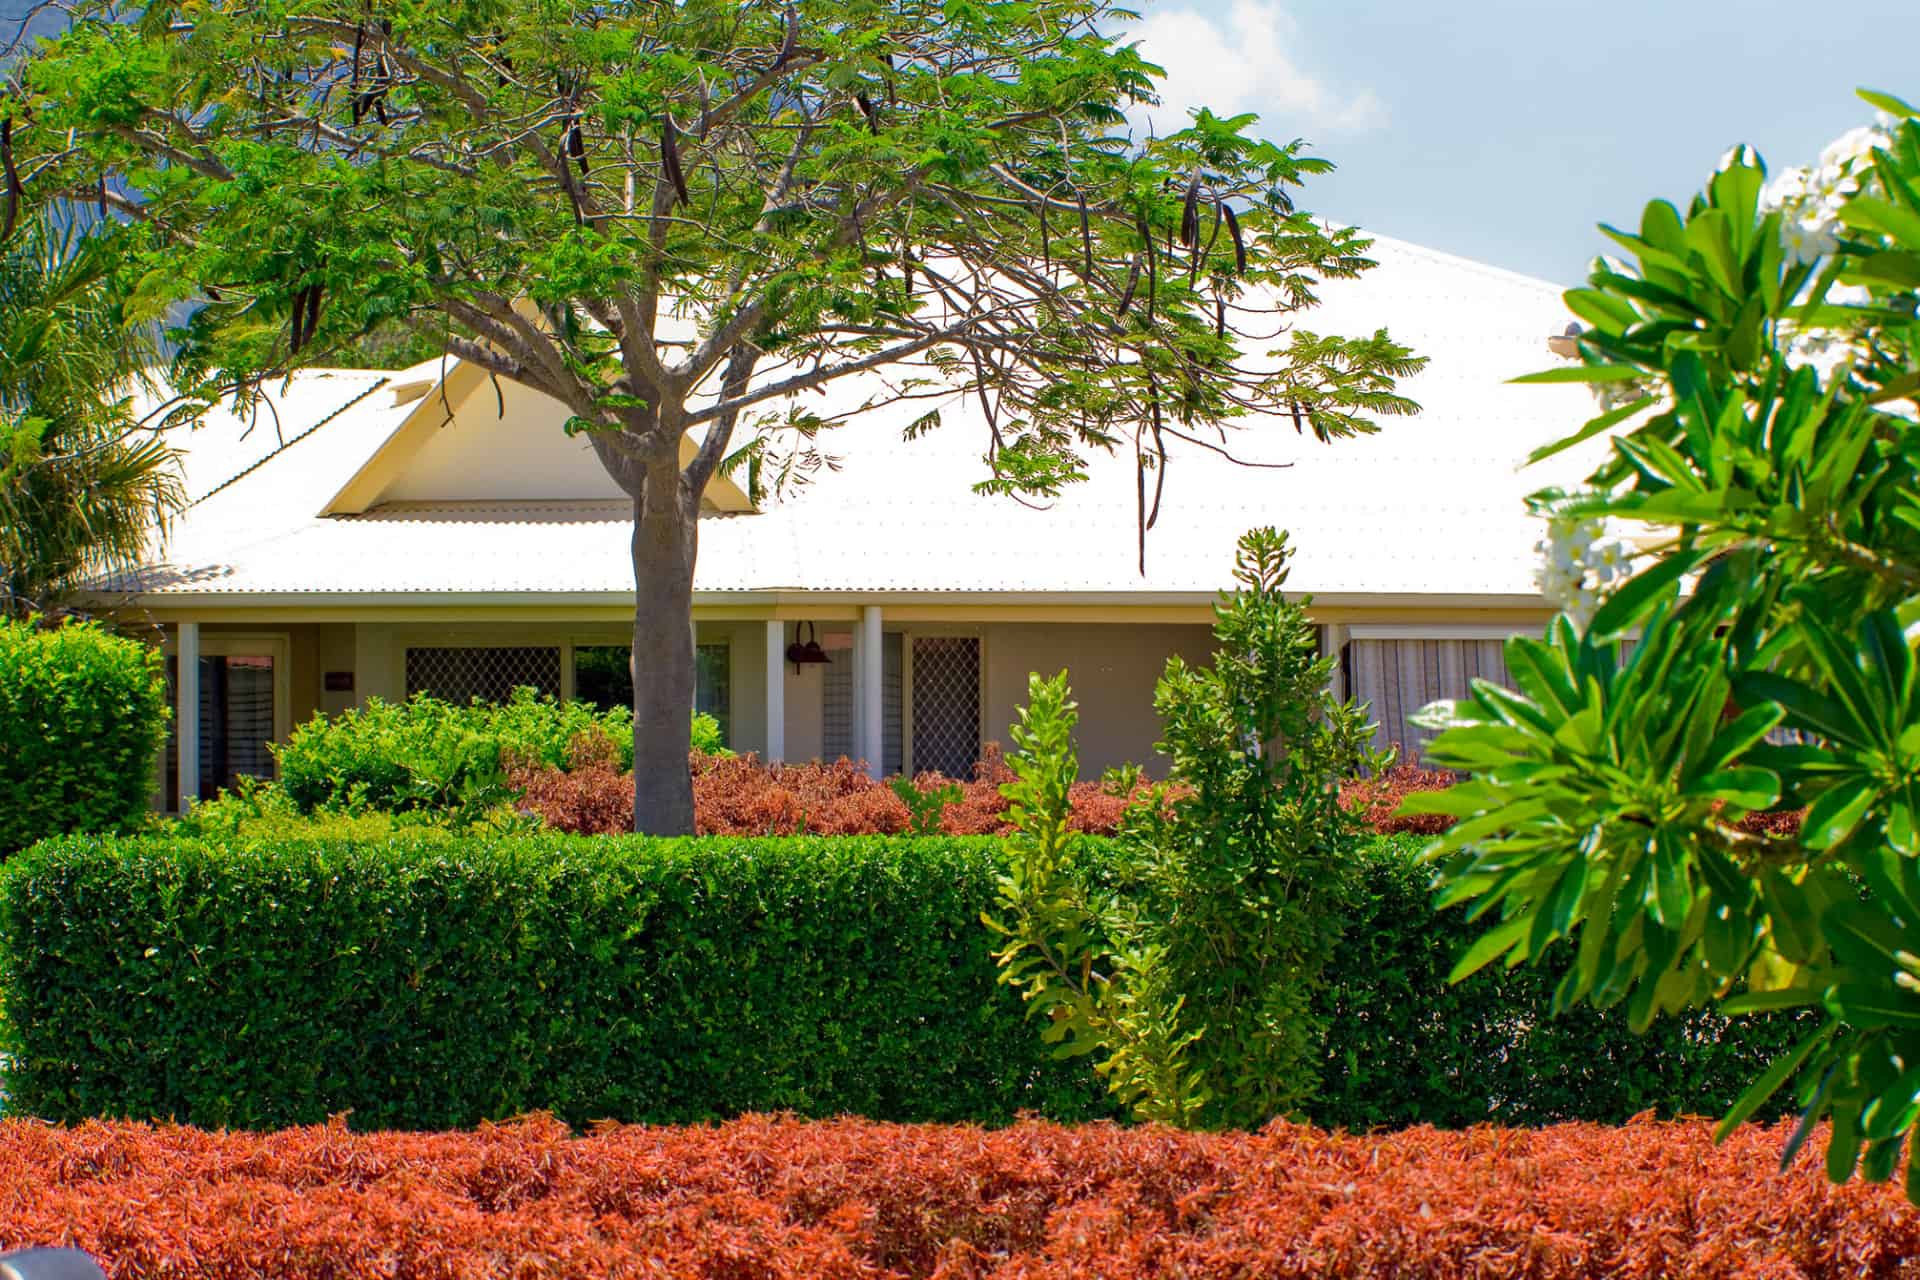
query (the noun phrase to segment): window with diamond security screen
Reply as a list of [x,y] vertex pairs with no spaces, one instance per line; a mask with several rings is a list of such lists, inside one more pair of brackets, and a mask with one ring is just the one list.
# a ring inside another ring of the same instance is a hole
[[426,693],[447,702],[463,705],[476,698],[488,702],[507,702],[517,687],[530,687],[542,695],[558,697],[562,683],[559,647],[525,646],[517,647],[411,647],[406,650],[406,694]]
[[914,637],[911,686],[913,768],[916,772],[935,771],[955,779],[969,778],[980,750],[980,643],[977,637]]

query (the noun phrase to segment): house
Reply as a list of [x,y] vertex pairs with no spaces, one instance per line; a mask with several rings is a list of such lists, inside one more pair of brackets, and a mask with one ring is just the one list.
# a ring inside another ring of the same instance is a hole
[[[984,428],[970,399],[943,404],[941,426],[916,441],[901,438],[925,402],[879,408],[821,436],[837,463],[757,510],[732,482],[716,482],[702,521],[694,607],[701,707],[720,718],[733,748],[790,760],[847,755],[887,770],[966,772],[984,741],[1003,738],[1033,672],[1069,668],[1080,706],[1083,770],[1154,760],[1153,680],[1171,654],[1204,660],[1215,593],[1229,584],[1235,538],[1254,524],[1287,528],[1297,549],[1290,586],[1308,594],[1345,689],[1372,702],[1381,741],[1417,741],[1405,717],[1430,699],[1463,693],[1471,676],[1503,677],[1499,641],[1550,616],[1532,580],[1538,531],[1521,498],[1543,484],[1577,479],[1591,455],[1562,456],[1551,469],[1518,470],[1528,451],[1591,417],[1593,401],[1581,387],[1511,387],[1506,380],[1552,363],[1545,340],[1566,322],[1554,285],[1384,238],[1367,277],[1328,283],[1307,325],[1320,332],[1365,332],[1384,325],[1432,363],[1404,388],[1424,409],[1364,439],[1321,446],[1283,420],[1251,424],[1229,438],[1247,468],[1195,447],[1176,454],[1140,572],[1132,459],[1096,457],[1089,480],[1044,511],[970,490],[983,475]],[[424,691],[455,700],[502,697],[515,686],[604,701],[624,698],[633,591],[627,544],[630,508],[555,402],[451,360],[398,371],[310,370],[269,391],[267,407],[246,421],[216,412],[182,438],[191,503],[154,561],[102,587],[94,604],[158,625],[175,675],[186,753],[169,753],[168,803],[273,769],[267,747],[305,717]],[[795,665],[790,645],[816,639],[830,661]]]

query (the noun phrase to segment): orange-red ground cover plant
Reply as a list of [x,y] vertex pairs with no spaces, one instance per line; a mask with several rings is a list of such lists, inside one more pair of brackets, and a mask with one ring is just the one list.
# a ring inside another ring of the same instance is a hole
[[666,1277],[720,1280],[872,1278],[1388,1277],[1896,1277],[1920,1274],[1920,1215],[1890,1186],[1829,1186],[1812,1157],[1777,1171],[1785,1129],[1745,1130],[1716,1147],[1705,1122],[1345,1136],[1293,1125],[1239,1135],[1028,1124],[997,1130],[747,1118],[714,1128],[607,1128],[579,1139],[544,1118],[474,1132],[353,1135],[340,1124],[260,1135],[93,1123],[66,1131],[20,1120],[0,1124],[0,1244],[69,1243],[92,1251],[113,1277],[396,1277]]
[[[874,780],[855,762],[765,765],[755,755],[711,756],[696,752],[691,756],[697,832],[703,835],[862,835],[902,833],[910,829],[909,809],[886,783]],[[632,831],[632,778],[618,769],[611,742],[583,734],[571,745],[567,769],[509,760],[509,782],[520,794],[519,807],[539,816],[550,829],[576,834],[623,834]],[[1348,779],[1340,788],[1342,803],[1377,833],[1435,835],[1452,822],[1439,814],[1400,815],[1397,810],[1410,793],[1444,790],[1458,779],[1455,774],[1409,761],[1396,764],[1372,777]],[[963,797],[943,810],[941,831],[950,835],[1007,835],[1010,831],[999,786],[1012,779],[997,743],[988,742],[970,780],[958,781]],[[1071,789],[1074,828],[1102,835],[1113,835],[1128,801],[1090,781]],[[1798,812],[1749,814],[1741,825],[1757,833],[1792,836],[1799,828]],[[953,780],[923,772],[914,782],[925,790]]]
[[[908,831],[911,816],[905,803],[884,783],[873,779],[855,762],[764,765],[755,755],[713,756],[696,753],[691,757],[697,832],[703,835],[855,835],[894,834]],[[567,770],[515,762],[508,771],[511,784],[520,792],[520,807],[539,815],[549,828],[575,834],[620,834],[632,831],[632,779],[617,769],[610,746],[585,734],[572,745]],[[1006,802],[998,788],[1012,778],[997,744],[987,743],[971,779],[960,781],[961,798],[944,809],[941,831],[951,835],[1006,834]],[[1090,782],[1077,785],[1071,794],[1077,828],[1101,834],[1112,834],[1127,803]],[[940,775],[926,772],[914,780],[925,790],[951,781]]]

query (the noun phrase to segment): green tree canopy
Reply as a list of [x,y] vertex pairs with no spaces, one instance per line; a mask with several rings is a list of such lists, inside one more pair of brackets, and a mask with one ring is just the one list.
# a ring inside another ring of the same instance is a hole
[[131,402],[160,358],[157,326],[129,323],[114,283],[115,256],[102,235],[84,233],[70,212],[48,208],[25,217],[0,248],[0,616],[53,608],[83,577],[136,561],[182,500],[177,458],[158,432],[164,418],[137,419]]
[[839,0],[570,3],[563,0],[319,0],[298,6],[194,0],[153,4],[123,23],[112,4],[78,0],[67,32],[39,49],[1,112],[13,122],[10,158],[20,190],[89,195],[135,220],[145,272],[133,305],[149,316],[186,304],[178,380],[208,399],[396,328],[557,399],[635,504],[636,648],[659,658],[636,684],[636,818],[645,830],[690,830],[692,796],[682,767],[694,668],[687,630],[701,493],[717,470],[740,467],[753,489],[775,481],[824,422],[794,395],[844,377],[886,371],[867,401],[958,389],[975,394],[987,420],[988,492],[1047,497],[1082,476],[1087,450],[1132,449],[1141,471],[1145,526],[1171,449],[1228,447],[1213,428],[1242,415],[1278,415],[1325,441],[1372,429],[1372,417],[1411,409],[1392,388],[1417,362],[1383,333],[1341,339],[1297,326],[1319,280],[1363,271],[1365,240],[1296,209],[1290,191],[1327,162],[1253,134],[1254,119],[1198,113],[1187,129],[1142,141],[1125,131],[1124,108],[1152,97],[1158,68],[1106,33],[1125,13],[1099,0]]

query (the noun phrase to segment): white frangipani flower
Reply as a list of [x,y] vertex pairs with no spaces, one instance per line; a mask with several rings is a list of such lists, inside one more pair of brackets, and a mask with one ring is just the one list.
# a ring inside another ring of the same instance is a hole
[[1632,556],[1624,541],[1608,536],[1601,519],[1560,514],[1548,515],[1546,535],[1534,547],[1542,559],[1534,578],[1544,598],[1584,629],[1608,591],[1632,575]]
[[1872,150],[1890,147],[1890,138],[1886,132],[1876,126],[1859,126],[1847,131],[1824,148],[1820,156],[1820,167],[1845,170],[1863,161],[1870,161]]
[[[1812,205],[1815,212],[1811,215],[1805,213],[1790,215],[1783,219],[1781,230],[1782,240],[1790,259],[1797,264],[1809,264],[1837,250],[1839,225],[1837,217],[1823,216],[1823,206]],[[1801,209],[1808,209],[1810,205],[1801,205]]]
[[1860,126],[1847,131],[1824,148],[1815,167],[1783,169],[1771,177],[1761,192],[1761,209],[1781,212],[1781,239],[1791,261],[1808,265],[1837,250],[1841,226],[1840,212],[1853,197],[1874,189],[1873,151],[1892,145],[1889,133],[1882,127]]
[[1797,203],[1806,196],[1809,184],[1809,171],[1803,167],[1781,169],[1769,179],[1763,188],[1760,197],[1761,208],[1765,211],[1771,211]]

